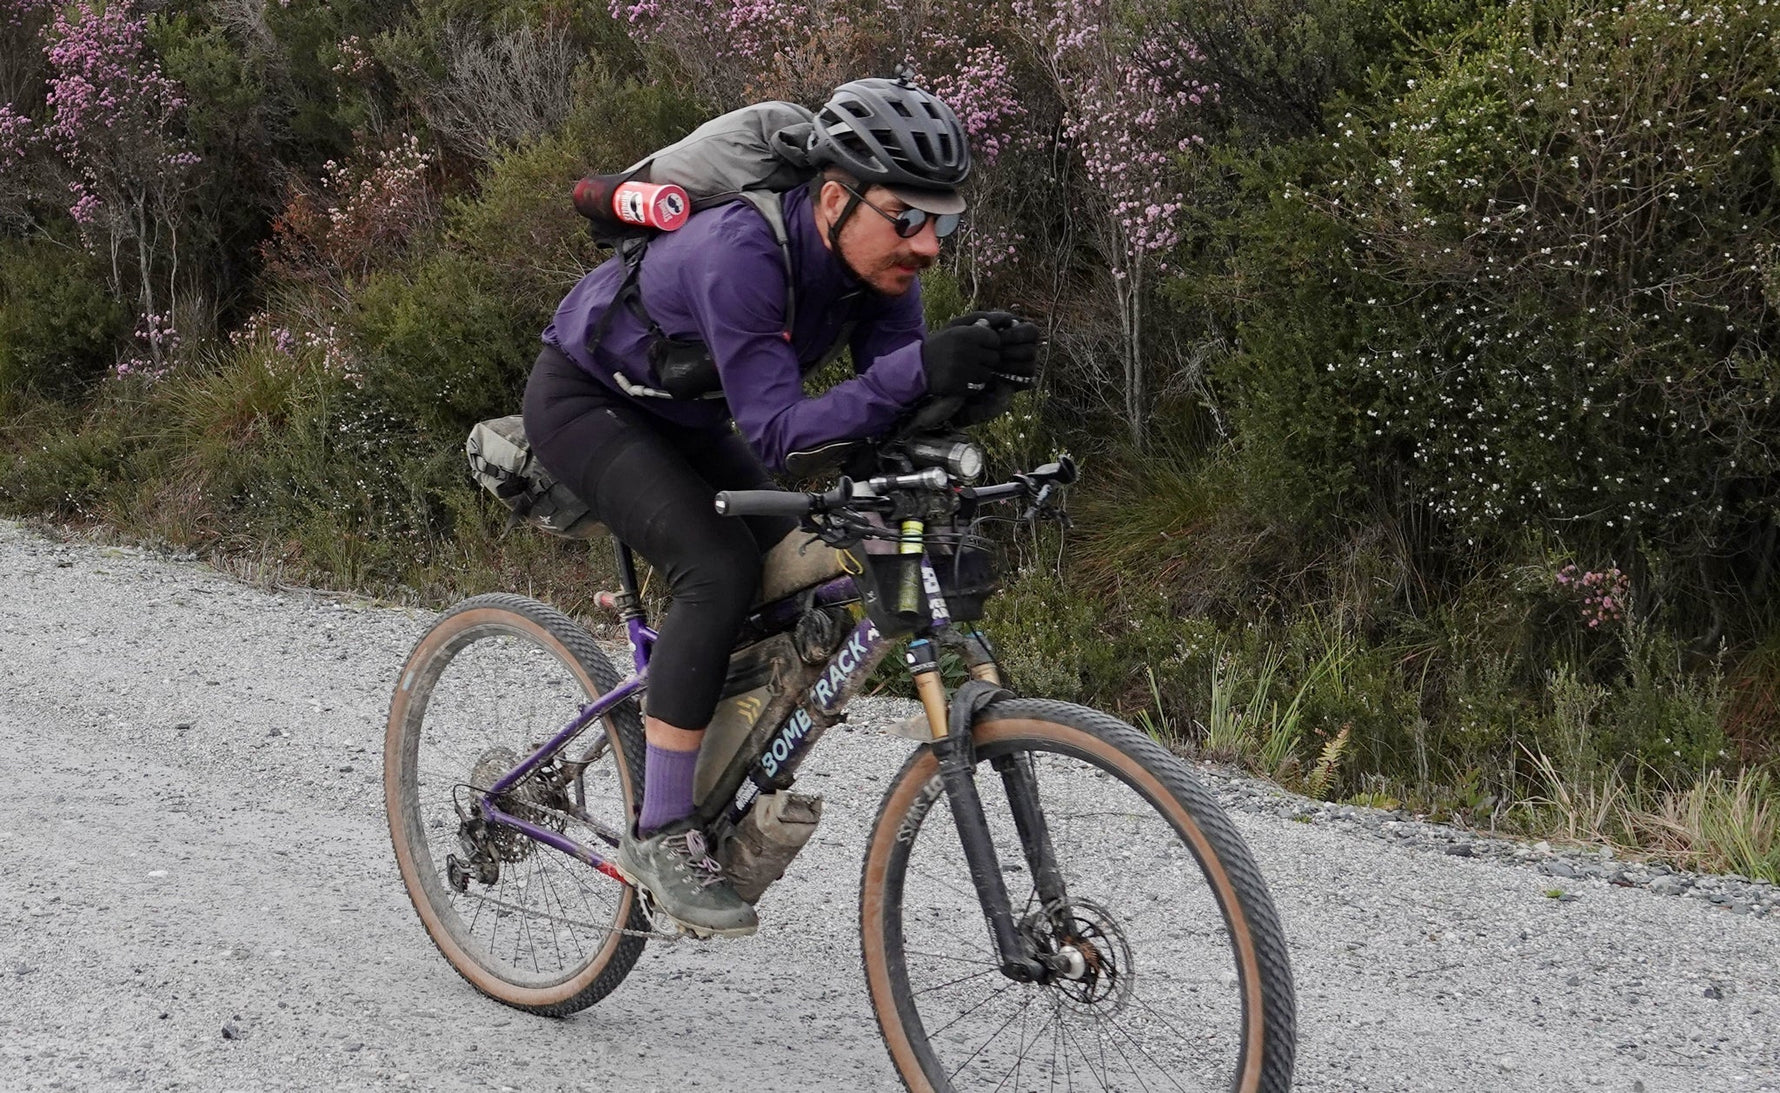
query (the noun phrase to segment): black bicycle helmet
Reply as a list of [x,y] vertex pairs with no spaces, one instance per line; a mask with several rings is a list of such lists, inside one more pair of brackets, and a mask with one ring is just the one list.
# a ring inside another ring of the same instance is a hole
[[962,200],[948,193],[966,179],[972,166],[967,137],[956,115],[945,103],[904,79],[867,78],[843,84],[816,114],[808,148],[813,163],[840,167],[862,183],[950,198],[962,209]]

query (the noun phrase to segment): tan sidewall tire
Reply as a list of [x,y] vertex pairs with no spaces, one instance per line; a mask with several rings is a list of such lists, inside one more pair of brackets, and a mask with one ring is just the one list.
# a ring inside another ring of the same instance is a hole
[[[551,650],[562,664],[571,668],[587,695],[599,695],[605,688],[588,672],[586,650],[579,653],[567,647],[558,635],[530,615],[555,616],[562,624],[575,625],[552,609],[521,597],[496,595],[467,600],[438,621],[417,644],[403,668],[390,709],[384,752],[384,787],[387,815],[398,869],[407,892],[431,939],[455,969],[479,991],[511,1006],[536,1012],[571,1012],[598,998],[579,1000],[613,964],[619,949],[630,941],[639,952],[643,938],[629,938],[615,929],[583,970],[565,981],[545,988],[520,987],[496,976],[459,943],[421,892],[439,884],[430,867],[416,861],[416,848],[426,846],[415,815],[404,830],[403,802],[412,800],[414,786],[404,783],[403,772],[411,768],[401,753],[408,736],[408,720],[422,712],[414,707],[415,683],[436,681],[435,662],[455,652],[454,645],[467,644],[471,633],[479,629],[520,634]],[[636,801],[633,766],[624,738],[609,715],[605,725],[613,746],[627,804]],[[624,884],[614,918],[617,926],[630,926],[638,916],[635,890]],[[623,968],[626,973],[637,954],[633,950]]]
[[[1096,758],[1121,776],[1155,805],[1187,840],[1223,912],[1234,949],[1242,991],[1246,1031],[1238,1079],[1231,1088],[1242,1093],[1259,1093],[1289,1085],[1290,1064],[1288,1055],[1281,1084],[1276,1050],[1274,1083],[1265,1086],[1269,1058],[1261,959],[1249,913],[1219,851],[1200,823],[1171,790],[1146,767],[1109,740],[1080,727],[1040,718],[999,716],[992,706],[975,725],[973,737],[979,748],[1025,740],[1061,744],[1067,750]],[[889,907],[887,883],[900,828],[924,788],[938,772],[938,761],[925,749],[910,760],[887,791],[871,833],[863,868],[861,915],[862,954],[870,1001],[893,1062],[908,1088],[915,1093],[950,1093],[935,1087],[926,1075],[897,1005],[886,942],[890,915],[900,909]],[[1057,708],[1080,709],[1059,703],[1044,703]],[[1270,902],[1264,912],[1272,919]]]

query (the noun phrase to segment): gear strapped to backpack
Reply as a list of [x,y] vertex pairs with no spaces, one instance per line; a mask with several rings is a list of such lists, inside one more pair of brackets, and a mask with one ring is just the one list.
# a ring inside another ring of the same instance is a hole
[[[784,261],[787,283],[785,329],[788,340],[796,320],[796,272],[779,194],[811,181],[817,171],[807,154],[814,114],[797,104],[773,100],[748,106],[708,121],[681,140],[653,153],[624,172],[624,179],[659,184],[672,182],[686,191],[694,212],[741,199],[756,207],[770,228]],[[716,363],[701,340],[668,336],[649,315],[640,294],[639,276],[647,245],[657,232],[634,226],[615,227],[594,219],[595,235],[614,246],[626,269],[611,305],[587,335],[589,356],[608,331],[616,308],[622,305],[646,325],[651,336],[649,359],[656,383],[652,386],[638,384],[619,372],[613,375],[620,387],[633,396],[674,399],[719,399],[723,397]],[[814,368],[831,361],[848,342],[854,323],[848,322]]]

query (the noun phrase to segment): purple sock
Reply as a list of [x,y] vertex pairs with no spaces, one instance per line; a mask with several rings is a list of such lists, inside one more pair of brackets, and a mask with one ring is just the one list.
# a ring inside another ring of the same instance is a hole
[[694,810],[693,793],[698,750],[678,751],[660,748],[648,743],[646,750],[645,779],[642,808],[637,825],[639,835],[645,836],[669,824],[692,814]]

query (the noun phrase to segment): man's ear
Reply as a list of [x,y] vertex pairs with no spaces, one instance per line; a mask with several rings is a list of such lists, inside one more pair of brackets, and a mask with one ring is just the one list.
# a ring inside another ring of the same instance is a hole
[[825,223],[833,223],[841,214],[850,196],[842,184],[831,179],[823,182],[819,192],[817,206],[823,215]]

